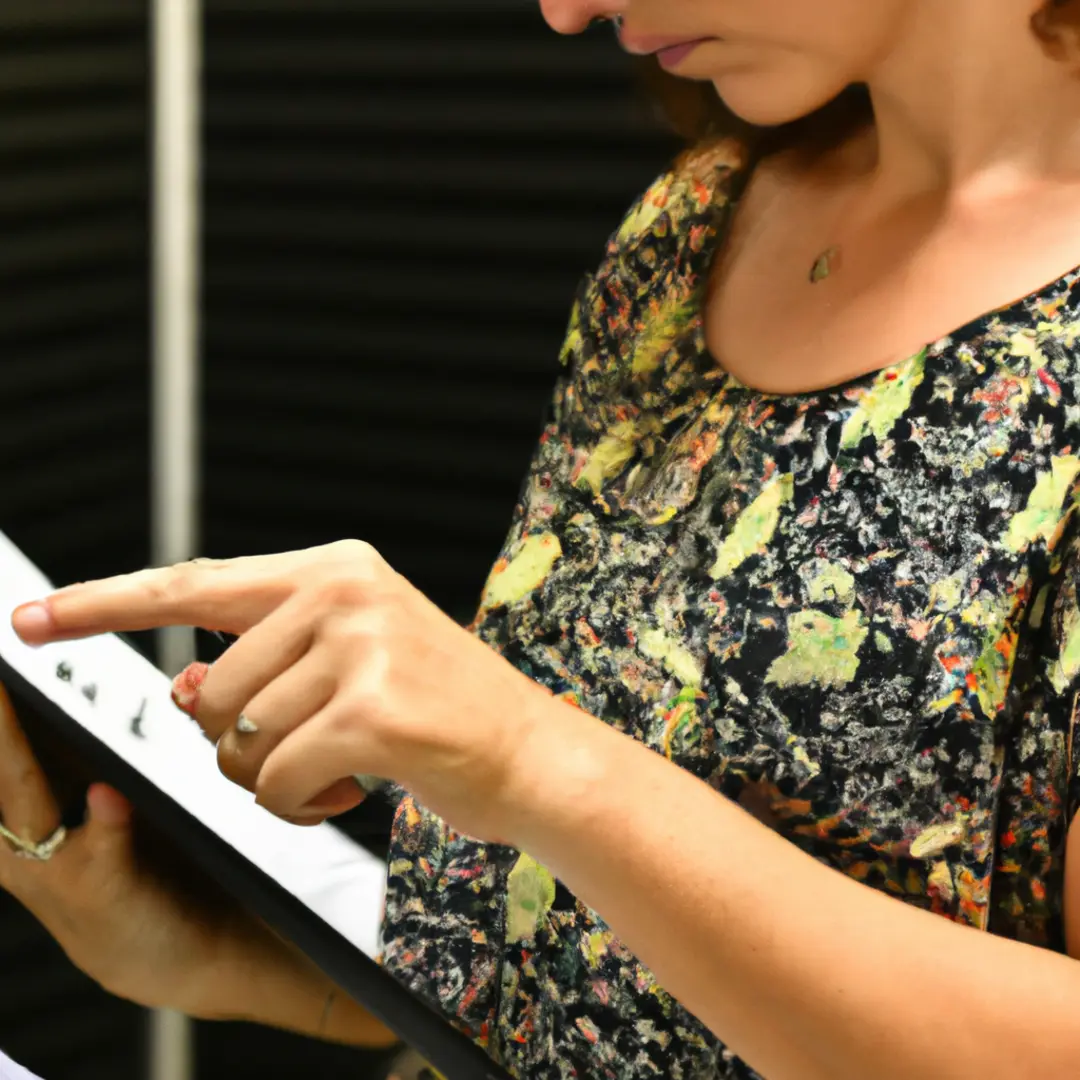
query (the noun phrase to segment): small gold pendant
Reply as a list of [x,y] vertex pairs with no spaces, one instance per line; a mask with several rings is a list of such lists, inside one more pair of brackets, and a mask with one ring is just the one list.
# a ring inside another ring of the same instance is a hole
[[840,254],[840,247],[833,246],[824,251],[813,264],[810,274],[810,284],[817,284],[829,277],[836,267],[836,263]]

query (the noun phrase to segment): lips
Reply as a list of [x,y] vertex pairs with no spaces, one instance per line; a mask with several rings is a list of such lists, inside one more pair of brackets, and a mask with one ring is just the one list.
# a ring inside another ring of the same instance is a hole
[[637,38],[622,32],[620,36],[620,42],[624,50],[633,55],[658,55],[665,54],[672,57],[677,53],[685,54],[702,43],[715,39],[707,38],[699,38],[695,39],[646,37]]
[[668,47],[660,50],[655,54],[660,65],[664,68],[670,70],[675,68],[703,42],[699,40]]

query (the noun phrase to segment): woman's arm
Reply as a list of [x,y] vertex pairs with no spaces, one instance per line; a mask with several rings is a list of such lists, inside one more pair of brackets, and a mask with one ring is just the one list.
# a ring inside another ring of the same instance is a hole
[[507,839],[539,860],[606,920],[621,940],[653,970],[663,986],[769,1080],[971,1080],[1019,1080],[1080,1075],[1080,963],[1057,954],[982,933],[894,900],[818,863],[703,783],[641,745],[570,707],[553,700],[518,758],[529,765],[508,795]]

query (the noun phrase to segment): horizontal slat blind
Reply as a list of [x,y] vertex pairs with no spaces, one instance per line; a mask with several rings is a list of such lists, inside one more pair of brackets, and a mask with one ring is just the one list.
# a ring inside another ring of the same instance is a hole
[[0,524],[59,580],[145,562],[147,549],[148,430],[147,281],[148,131],[146,10],[140,0],[6,0],[0,7],[0,230],[0,387],[5,405],[5,422],[0,431]]
[[[148,548],[147,208],[148,204],[147,17],[141,0],[4,0],[0,5],[0,371],[0,525],[60,582],[144,564]],[[131,1080],[143,1076],[142,1012],[108,997],[76,971],[30,916],[4,896],[0,908],[0,1045],[51,1080]]]

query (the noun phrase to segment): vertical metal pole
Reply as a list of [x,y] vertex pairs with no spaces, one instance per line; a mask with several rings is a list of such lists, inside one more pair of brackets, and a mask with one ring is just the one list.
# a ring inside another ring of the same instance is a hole
[[[153,493],[153,562],[159,566],[186,560],[197,554],[199,490],[199,312],[201,0],[151,0],[154,146],[153,150]],[[194,1080],[193,1030],[189,1019],[166,1011],[150,1013],[148,1080]],[[175,675],[195,657],[194,631],[182,628],[161,631],[158,656],[163,669]]]

